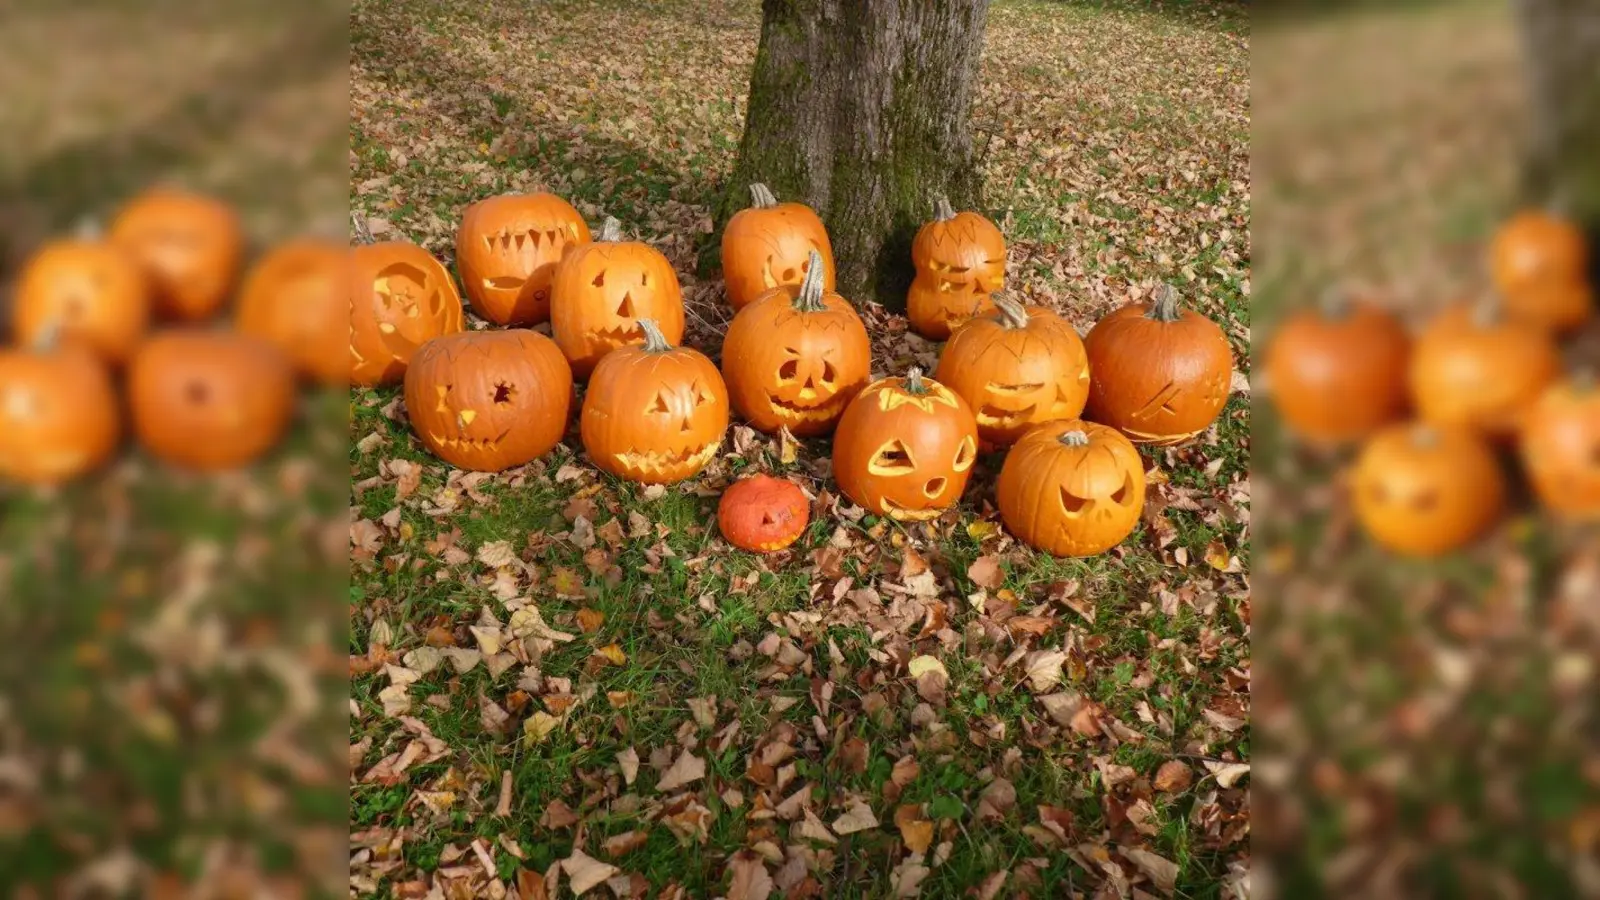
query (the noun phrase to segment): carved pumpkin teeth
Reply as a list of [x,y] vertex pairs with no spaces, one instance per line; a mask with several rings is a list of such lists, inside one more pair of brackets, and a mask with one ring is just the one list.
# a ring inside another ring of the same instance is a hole
[[825,421],[833,418],[845,405],[845,398],[836,395],[816,404],[806,404],[788,401],[775,397],[769,397],[772,406],[786,416],[804,422]]
[[658,475],[688,464],[698,468],[708,463],[720,447],[720,441],[715,441],[696,449],[663,452],[641,450],[627,451],[617,454],[616,461],[622,466],[631,470]]
[[987,427],[1010,428],[1030,421],[1037,410],[1037,405],[1030,405],[1019,410],[1008,410],[990,405],[983,405],[976,414],[976,420],[978,424]]
[[642,333],[637,324],[631,323],[624,325],[595,329],[594,334],[597,339],[610,343],[619,343],[631,341],[642,337]]
[[525,283],[525,279],[516,277],[502,276],[501,277],[485,278],[483,284],[487,288],[499,290],[520,290]]
[[889,517],[898,521],[909,521],[916,522],[927,521],[935,518],[943,511],[939,509],[912,509],[885,497],[880,501]]

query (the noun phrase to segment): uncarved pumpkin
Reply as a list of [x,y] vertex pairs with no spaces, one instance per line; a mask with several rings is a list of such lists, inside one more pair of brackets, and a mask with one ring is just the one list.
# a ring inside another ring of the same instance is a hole
[[812,253],[819,254],[823,264],[823,290],[833,291],[835,287],[835,269],[831,244],[823,222],[809,206],[795,202],[779,203],[765,184],[750,185],[752,205],[731,217],[724,231],[721,244],[721,260],[729,303],[737,310],[752,302],[768,291],[783,285],[798,285],[808,270]]
[[1135,446],[1118,431],[1110,427],[1079,420],[1047,422],[1028,431],[1008,453],[997,482],[997,503],[1004,525],[1024,543],[1057,556],[1091,556],[1104,552],[1124,540],[1139,523],[1146,489],[1143,463]]
[[89,472],[104,464],[117,447],[121,430],[119,403],[104,361],[82,344],[57,345],[53,326],[45,328],[27,347],[0,349],[0,480],[37,485],[56,485]]
[[773,552],[790,546],[803,534],[809,521],[809,502],[801,489],[792,482],[762,474],[739,480],[724,492],[718,506],[717,518],[719,529],[729,543],[741,549],[757,552]]
[[109,239],[135,256],[151,281],[154,312],[163,319],[192,321],[210,317],[222,308],[238,274],[244,250],[244,235],[238,215],[230,205],[213,197],[171,187],[155,187],[131,199],[115,216],[109,228]]
[[907,314],[913,330],[925,338],[937,341],[947,339],[954,330],[969,319],[993,312],[992,294],[1004,288],[1006,249],[1003,233],[993,222],[975,211],[956,212],[947,199],[936,201],[934,219],[923,226],[914,239],[911,253],[915,275],[907,296]]
[[883,379],[868,386],[848,406],[834,435],[832,465],[835,479],[847,498],[871,512],[902,521],[926,521],[959,501],[977,457],[977,428],[971,409],[957,393],[913,368],[907,376]]
[[1304,441],[1333,444],[1360,440],[1405,416],[1409,404],[1406,377],[1411,341],[1402,323],[1390,312],[1366,301],[1350,302],[1340,293],[1330,293],[1322,304],[1289,315],[1266,346],[1264,363],[1276,408],[1290,428]]
[[1435,424],[1468,426],[1492,437],[1507,438],[1516,431],[1524,414],[1559,372],[1561,363],[1558,350],[1548,333],[1539,327],[1502,316],[1492,302],[1473,305],[1458,305],[1439,314],[1419,334],[1409,366],[1408,380],[1411,396],[1421,419]]
[[1564,517],[1588,521],[1600,518],[1600,394],[1592,372],[1585,370],[1571,378],[1552,385],[1529,411],[1519,437],[1520,455],[1537,496],[1546,508]]
[[961,396],[975,412],[980,441],[992,447],[1010,446],[1033,426],[1044,422],[1076,418],[1082,413],[1089,390],[1091,372],[1083,343],[1072,325],[1044,307],[1025,307],[1010,298],[997,297],[997,312],[970,320],[956,330],[941,352],[935,378]]
[[1504,300],[1507,313],[1557,331],[1568,331],[1582,324],[1593,312],[1593,298],[1588,283],[1588,246],[1582,230],[1568,217],[1549,210],[1526,209],[1512,216],[1497,231],[1490,246],[1490,270],[1495,287]]
[[669,344],[682,340],[685,318],[681,287],[669,260],[659,251],[644,242],[622,240],[619,222],[607,217],[598,240],[573,247],[556,268],[552,290],[551,323],[555,341],[570,362],[575,378],[587,378],[603,356],[620,347],[643,344],[646,339],[639,320],[648,318],[655,322]]
[[327,385],[345,385],[351,372],[346,346],[351,332],[351,305],[347,293],[348,248],[328,240],[304,238],[283,243],[265,254],[248,273],[241,288],[235,326],[243,333],[253,334],[279,346],[303,375]]
[[114,366],[124,363],[142,340],[150,317],[149,283],[136,260],[122,249],[105,241],[73,238],[54,241],[40,248],[26,263],[15,288],[13,316],[16,339],[27,346],[40,339],[49,328],[54,328],[65,343],[82,342]]
[[400,382],[414,352],[432,338],[461,331],[464,323],[462,304],[449,272],[429,251],[405,240],[354,246],[349,252],[349,307],[350,379],[355,385],[370,386]]
[[456,261],[465,293],[479,316],[500,325],[531,325],[550,319],[550,298],[555,269],[568,248],[591,242],[591,232],[579,212],[569,202],[551,193],[497,195],[470,205],[464,213],[456,235]]
[[1436,556],[1458,548],[1479,537],[1495,523],[1504,508],[1506,488],[1503,475],[1489,445],[1471,429],[1458,426],[1436,426],[1408,423],[1386,427],[1368,442],[1357,459],[1351,481],[1355,511],[1361,526],[1376,543],[1398,553],[1414,556]]

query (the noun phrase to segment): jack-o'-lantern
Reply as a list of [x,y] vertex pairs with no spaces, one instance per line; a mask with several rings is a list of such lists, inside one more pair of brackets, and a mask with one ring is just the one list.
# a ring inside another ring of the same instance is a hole
[[1560,371],[1560,355],[1550,335],[1539,327],[1502,316],[1497,305],[1486,302],[1474,306],[1458,305],[1441,313],[1424,328],[1417,340],[1408,371],[1409,389],[1420,418],[1433,424],[1470,426],[1493,438],[1508,438],[1518,429],[1522,416]]
[[729,422],[728,394],[720,373],[708,358],[694,349],[672,346],[652,319],[638,321],[645,338],[643,345],[627,345],[605,356],[595,368],[584,398],[580,423],[582,442],[596,466],[618,477],[647,484],[664,484],[680,481],[699,473],[718,453]]
[[1506,489],[1503,474],[1491,449],[1479,435],[1464,427],[1405,423],[1382,430],[1366,444],[1356,462],[1350,483],[1357,520],[1376,543],[1391,550],[1411,556],[1435,556],[1459,548],[1483,534],[1497,520],[1504,506]]
[[140,349],[129,365],[128,393],[134,429],[141,444],[154,456],[180,468],[208,471],[241,467],[264,455],[283,437],[293,412],[295,399],[295,375],[289,359],[276,345],[252,335],[200,329],[176,329],[154,335]]
[[929,340],[943,340],[968,319],[993,312],[992,294],[1003,289],[1005,277],[1006,247],[1003,235],[995,224],[979,213],[968,211],[956,213],[948,200],[941,198],[936,202],[934,220],[921,227],[913,242],[912,255],[915,275],[907,297],[907,313],[913,330]]
[[17,283],[13,311],[16,340],[32,345],[49,327],[57,328],[60,340],[83,343],[113,365],[123,364],[142,340],[150,315],[149,285],[137,262],[123,250],[103,240],[65,239],[46,244],[28,260]]
[[819,254],[823,264],[823,289],[829,292],[835,290],[835,269],[830,239],[821,220],[809,206],[795,202],[780,203],[765,185],[757,183],[750,186],[752,206],[733,215],[725,228],[721,245],[721,260],[729,302],[737,311],[776,287],[799,284],[809,270],[812,253]]
[[833,477],[848,498],[868,511],[902,521],[927,521],[959,501],[977,457],[977,427],[970,407],[957,393],[913,368],[904,378],[886,378],[869,385],[848,406],[833,437]]
[[173,188],[157,187],[134,198],[117,213],[109,229],[109,240],[127,250],[143,266],[152,287],[153,310],[161,319],[198,321],[216,313],[223,305],[237,275],[244,250],[244,237],[241,222],[232,207],[216,198]]
[[1495,287],[1503,298],[1508,314],[1559,332],[1568,331],[1582,324],[1593,312],[1593,297],[1589,285],[1587,240],[1576,223],[1552,210],[1527,209],[1509,218],[1495,234],[1490,249],[1490,270]]
[[786,426],[795,436],[816,436],[831,431],[851,399],[865,387],[870,375],[870,340],[863,323],[847,299],[823,288],[821,256],[813,250],[810,269],[799,287],[779,286],[738,312],[729,326],[723,343],[722,368],[733,408],[755,428],[771,434]]
[[498,471],[528,462],[547,453],[565,434],[574,391],[569,365],[552,340],[532,330],[517,330],[465,332],[435,338],[422,346],[413,358],[405,377],[405,404],[414,431],[431,453],[459,468],[482,471]]
[[1411,342],[1401,322],[1391,313],[1366,301],[1352,303],[1341,291],[1330,291],[1318,307],[1295,312],[1284,321],[1265,350],[1265,366],[1276,408],[1293,431],[1303,440],[1336,444],[1361,439],[1404,416],[1408,406],[1406,371]]
[[1143,463],[1135,445],[1113,428],[1079,420],[1047,422],[1028,431],[1009,451],[997,481],[997,505],[1006,527],[1024,543],[1057,556],[1093,556],[1111,548],[1127,537],[1140,521],[1146,488]]
[[121,429],[118,399],[103,361],[82,344],[58,345],[54,325],[47,325],[27,347],[0,349],[0,480],[39,485],[55,485],[86,473],[102,465],[116,449]]
[[724,492],[718,504],[717,519],[720,532],[728,542],[738,548],[758,552],[773,552],[788,547],[803,534],[809,521],[809,502],[799,487],[793,482],[759,474],[739,481]]
[[639,321],[646,318],[654,320],[669,344],[682,340],[685,322],[681,287],[669,260],[659,251],[642,241],[623,242],[618,221],[607,217],[598,240],[573,247],[557,267],[552,287],[551,322],[554,339],[570,363],[575,378],[586,379],[603,356],[619,347],[642,344],[645,340]]
[[1010,446],[1033,426],[1042,422],[1077,418],[1082,412],[1089,391],[1090,369],[1082,341],[1070,324],[1044,307],[1024,307],[1010,298],[996,297],[997,313],[972,319],[957,329],[941,352],[935,378],[961,396],[975,412],[980,440],[989,447]]
[[1551,386],[1529,412],[1519,436],[1520,454],[1532,485],[1540,500],[1547,509],[1569,518],[1590,521],[1600,518],[1600,393],[1591,370],[1583,370],[1570,379]]
[[499,325],[532,325],[550,319],[550,293],[556,267],[569,247],[591,242],[590,229],[576,209],[561,197],[548,193],[499,195],[476,202],[465,210],[456,237],[456,261],[466,295],[479,315]]
[[303,375],[327,385],[346,385],[351,370],[346,347],[350,332],[351,301],[345,296],[347,285],[347,248],[331,241],[305,238],[281,244],[260,259],[245,278],[239,299],[235,325],[240,331],[261,337],[279,346]]
[[1085,418],[1117,428],[1137,444],[1170,445],[1186,441],[1208,428],[1224,408],[1231,388],[1232,354],[1227,340],[1218,324],[1193,310],[1180,308],[1175,289],[1162,284],[1152,303],[1130,303],[1100,319],[1084,339],[1092,378]]
[[348,252],[350,377],[354,385],[371,386],[399,382],[416,349],[432,338],[461,331],[464,323],[462,304],[450,274],[430,252],[408,241],[356,245]]

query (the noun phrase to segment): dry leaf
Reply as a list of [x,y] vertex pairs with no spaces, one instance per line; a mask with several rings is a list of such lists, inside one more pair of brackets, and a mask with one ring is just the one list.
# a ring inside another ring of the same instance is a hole
[[832,829],[836,834],[845,835],[877,827],[879,823],[871,808],[865,804],[858,801],[832,823]]
[[574,848],[572,855],[561,861],[560,865],[568,880],[568,887],[578,896],[605,882],[619,871],[615,866],[597,860],[587,855],[580,849]]
[[696,757],[686,748],[663,774],[657,785],[657,791],[668,792],[679,789],[704,777],[706,772],[706,762],[702,759]]

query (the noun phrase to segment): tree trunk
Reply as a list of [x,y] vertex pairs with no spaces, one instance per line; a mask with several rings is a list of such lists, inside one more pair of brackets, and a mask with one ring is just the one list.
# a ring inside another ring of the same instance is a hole
[[748,184],[763,181],[783,200],[803,201],[815,208],[826,224],[835,254],[838,291],[854,300],[874,299],[901,309],[911,280],[910,244],[918,227],[931,218],[934,198],[944,194],[959,208],[981,209],[981,185],[970,134],[971,103],[989,0],[765,0],[762,33],[752,77],[740,158],[718,216],[719,225],[749,203]]
[[[1572,214],[1587,225],[1591,235],[1600,234],[1600,18],[1593,0],[1518,0],[1518,14],[1525,46],[1533,126],[1526,170],[1527,187],[1534,200],[1560,200]],[[1600,252],[1594,253],[1595,263],[1600,266]]]

